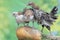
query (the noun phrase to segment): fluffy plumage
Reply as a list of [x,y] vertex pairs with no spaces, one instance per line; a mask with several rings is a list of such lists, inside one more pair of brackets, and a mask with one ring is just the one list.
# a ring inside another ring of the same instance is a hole
[[31,2],[27,4],[32,7],[34,13],[34,17],[38,22],[38,23],[42,25],[42,30],[43,32],[44,25],[50,32],[50,26],[54,23],[52,22],[56,22],[54,21],[58,18],[54,15],[57,14],[58,8],[55,6],[52,10],[50,14],[46,12],[42,11],[44,10],[38,9],[37,10],[37,5],[36,7],[35,3]]
[[30,23],[28,22],[33,21],[34,16],[32,14],[34,13],[30,11],[32,10],[27,10],[23,13],[25,14],[18,12],[13,12],[13,16],[15,16],[17,24],[19,25],[21,23]]

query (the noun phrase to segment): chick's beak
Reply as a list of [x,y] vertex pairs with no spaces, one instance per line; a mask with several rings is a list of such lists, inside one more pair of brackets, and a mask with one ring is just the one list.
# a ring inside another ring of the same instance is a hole
[[27,6],[30,6],[32,4],[27,4]]
[[13,17],[15,15],[13,12]]

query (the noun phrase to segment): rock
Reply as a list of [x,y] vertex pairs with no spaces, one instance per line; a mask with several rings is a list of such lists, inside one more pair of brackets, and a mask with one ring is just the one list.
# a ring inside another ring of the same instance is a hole
[[60,40],[60,36],[58,36],[48,35],[42,34],[42,39],[47,40]]
[[25,27],[21,27],[16,30],[16,33],[18,40],[41,40],[41,32],[38,30],[34,28],[27,26],[23,26]]

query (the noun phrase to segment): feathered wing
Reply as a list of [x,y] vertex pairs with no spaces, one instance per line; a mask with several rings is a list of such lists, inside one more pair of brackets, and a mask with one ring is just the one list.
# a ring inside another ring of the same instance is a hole
[[57,16],[54,15],[56,15],[58,10],[57,6],[54,6],[54,7],[50,13],[50,15],[53,19],[57,19]]

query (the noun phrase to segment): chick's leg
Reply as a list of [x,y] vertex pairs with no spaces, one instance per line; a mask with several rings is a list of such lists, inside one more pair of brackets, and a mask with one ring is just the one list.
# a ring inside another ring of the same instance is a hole
[[42,32],[43,34],[44,25],[42,25],[41,33]]

